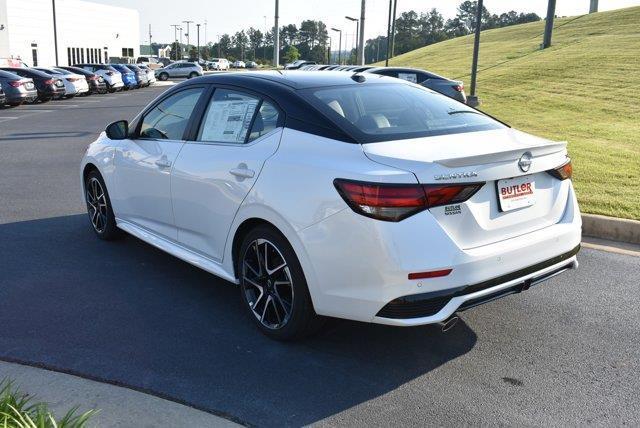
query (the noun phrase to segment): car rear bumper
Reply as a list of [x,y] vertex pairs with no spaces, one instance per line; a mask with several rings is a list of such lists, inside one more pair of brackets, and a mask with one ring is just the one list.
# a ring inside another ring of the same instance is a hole
[[[474,248],[463,249],[448,235],[428,210],[396,223],[377,221],[358,215],[348,208],[298,232],[303,252],[301,259],[316,312],[321,315],[399,326],[409,326],[433,323],[445,320],[456,311],[481,303],[483,299],[524,289],[558,270],[577,266],[576,255],[570,253],[578,248],[581,240],[581,219],[574,193],[571,189],[563,216],[556,224],[525,234]],[[409,279],[409,273],[429,272],[451,268],[449,275],[417,280]]]

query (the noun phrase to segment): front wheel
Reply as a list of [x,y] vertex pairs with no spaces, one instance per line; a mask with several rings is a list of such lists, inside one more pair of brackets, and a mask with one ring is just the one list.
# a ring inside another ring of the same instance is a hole
[[166,73],[160,73],[158,77],[160,81],[166,81],[168,79],[169,75]]
[[299,339],[316,332],[322,324],[322,319],[315,313],[303,271],[294,251],[286,239],[276,230],[265,225],[254,228],[244,237],[240,249],[236,267],[240,280],[241,298],[251,318],[262,332],[273,339],[285,341]]
[[112,209],[109,196],[103,179],[98,171],[94,170],[88,173],[85,182],[85,198],[89,217],[92,227],[98,238],[105,240],[112,240],[120,236],[121,232],[116,225],[115,216]]
[[194,72],[191,72],[188,77],[189,79],[193,78],[198,77],[198,73]]

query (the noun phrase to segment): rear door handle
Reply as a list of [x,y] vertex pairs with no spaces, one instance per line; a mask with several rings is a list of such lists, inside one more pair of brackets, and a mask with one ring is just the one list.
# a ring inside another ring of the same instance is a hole
[[172,163],[165,157],[164,157],[155,161],[155,163],[158,167],[163,168],[167,168],[171,167]]
[[253,178],[255,175],[255,171],[247,168],[248,167],[244,164],[240,164],[238,167],[230,170],[229,173],[239,178]]

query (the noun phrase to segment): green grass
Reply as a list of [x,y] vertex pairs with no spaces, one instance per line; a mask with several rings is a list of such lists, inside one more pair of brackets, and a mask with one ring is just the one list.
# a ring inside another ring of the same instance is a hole
[[[477,92],[482,104],[480,108],[519,129],[555,140],[566,140],[574,166],[574,183],[583,212],[635,219],[640,219],[640,6],[618,10],[555,20],[552,47],[540,51],[544,21],[485,31],[481,35]],[[464,80],[469,92],[473,37],[466,36],[424,47],[393,58],[390,65],[424,68],[448,77]]]

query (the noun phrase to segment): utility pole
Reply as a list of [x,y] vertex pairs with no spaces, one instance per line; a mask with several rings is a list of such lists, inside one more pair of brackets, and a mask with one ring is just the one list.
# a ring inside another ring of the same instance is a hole
[[598,11],[598,0],[590,0],[590,8],[589,13],[597,13]]
[[346,19],[356,23],[356,33],[354,36],[355,41],[356,59],[356,64],[358,60],[358,51],[357,34],[359,34],[359,20],[356,18],[345,16]]
[[542,47],[542,50],[551,46],[551,40],[552,36],[553,24],[555,13],[556,0],[548,0],[548,7],[545,25],[545,29]]
[[[476,94],[476,83],[478,59],[481,27],[481,22],[483,6],[483,0],[478,0],[477,6],[476,17],[476,21],[474,43],[474,47],[472,63],[471,78],[471,86],[470,95],[467,100],[467,104],[473,107],[479,106],[479,100]],[[554,1],[556,0],[549,0]]]
[[178,47],[177,29],[181,26],[178,24],[171,24],[170,26],[174,27],[174,41],[175,39],[174,45],[175,49],[174,56],[174,60],[177,61]]
[[190,31],[189,27],[190,23],[192,23],[195,21],[191,21],[187,20],[182,22],[187,24],[187,30],[185,36],[186,34],[187,42],[187,51],[189,50],[190,40]]
[[391,34],[391,52],[390,57],[394,57],[395,45],[395,23],[396,19],[397,1],[399,0],[394,0],[393,13],[392,25]]
[[273,40],[274,38],[274,52],[273,57],[274,63],[274,67],[278,68],[279,64],[279,48],[280,44],[279,37],[279,0],[275,0],[274,33]]
[[[182,34],[183,36],[183,28],[181,27],[178,28],[180,35],[180,49],[182,49],[183,41]],[[183,53],[181,53],[181,56],[184,57]],[[181,59],[183,59],[182,57]]]
[[335,31],[339,33],[339,47],[338,60],[338,64],[342,65],[341,64],[341,54],[342,46],[341,42],[342,38],[342,30],[334,28],[330,28],[333,30],[331,31]]
[[208,45],[207,32],[207,20],[205,20],[204,25],[204,43],[206,47]]
[[201,24],[199,23],[196,24],[197,28],[197,59],[199,62],[201,57],[200,54],[200,28]]
[[361,0],[361,12],[359,24],[359,41],[358,45],[360,48],[357,57],[358,58],[357,62],[360,66],[365,64],[365,35],[364,37],[365,29],[365,18],[366,4],[366,0]]
[[153,55],[152,41],[151,24],[149,24],[149,54],[152,55]]
[[264,27],[265,31],[264,34],[263,49],[263,61],[266,61],[266,50],[267,34],[268,30],[267,25],[267,15],[263,16],[264,20]]
[[[56,7],[56,3],[55,0],[52,0],[52,7],[53,23],[54,43],[55,59],[55,63],[57,67],[59,65],[58,52],[57,31]],[[69,64],[67,65],[71,65],[73,64]]]
[[389,0],[389,8],[388,21],[387,42],[386,57],[385,62],[385,66],[389,66],[390,43],[391,31],[391,20],[392,10],[393,0]]

